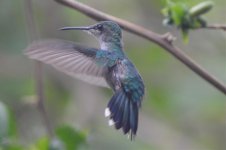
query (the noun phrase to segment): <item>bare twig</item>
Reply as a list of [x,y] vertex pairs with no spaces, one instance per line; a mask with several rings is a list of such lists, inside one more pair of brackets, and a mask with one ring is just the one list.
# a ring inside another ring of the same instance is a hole
[[[51,138],[53,135],[53,133],[49,118],[47,112],[45,108],[44,101],[44,94],[42,72],[42,66],[41,62],[37,61],[35,61],[35,72],[34,72],[36,84],[36,92],[38,100],[37,107],[43,119],[48,134]],[[25,12],[27,27],[28,33],[30,38],[29,39],[30,44],[32,41],[37,40],[38,36],[36,30],[35,24],[34,22],[33,13],[32,0],[26,0],[24,1],[25,7]]]
[[107,14],[93,8],[77,1],[71,0],[54,0],[64,5],[77,10],[89,17],[90,17],[98,21],[105,20],[111,20],[116,22],[124,29],[134,34],[144,38],[153,42],[157,44],[165,50],[172,54],[174,56],[189,68],[193,71],[212,85],[217,89],[226,95],[226,87],[222,82],[218,81],[215,77],[211,75],[204,69],[193,60],[191,58],[178,48],[172,45],[172,41],[167,40],[166,36],[155,33],[149,30],[137,25],[127,21]]
[[220,30],[226,31],[226,23],[225,25],[219,24],[213,24],[211,25],[207,25],[206,27],[202,27],[199,29],[207,29]]

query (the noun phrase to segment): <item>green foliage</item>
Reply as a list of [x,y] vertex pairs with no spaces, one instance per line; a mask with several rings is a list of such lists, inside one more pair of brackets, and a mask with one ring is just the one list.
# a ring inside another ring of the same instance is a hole
[[56,129],[56,137],[52,139],[50,139],[47,137],[40,138],[37,142],[29,147],[29,150],[74,150],[78,149],[79,145],[84,144],[85,142],[86,137],[84,133],[81,132],[76,130],[71,127],[65,125]]
[[5,105],[5,104],[0,101],[0,145],[5,143],[5,141],[6,141],[11,137],[15,137],[16,134],[15,123],[14,119],[12,114]]
[[49,150],[49,142],[50,144],[49,138],[45,137],[41,138],[35,143],[35,144],[30,146],[28,149],[31,150]]
[[[0,150],[24,150],[23,147],[15,144],[11,144],[6,146],[0,147]],[[3,149],[3,147],[4,147],[4,148]]]
[[200,3],[196,5],[189,9],[189,13],[191,16],[192,17],[199,17],[199,16],[204,14],[211,10],[213,6],[213,2],[211,1],[207,1]]
[[12,112],[7,108],[5,104],[0,101],[0,150],[22,150],[22,147],[14,143],[12,145],[12,138],[13,140],[16,136],[16,126]]
[[182,2],[172,2],[171,0],[167,0],[167,5],[162,11],[162,12],[165,17],[164,21],[163,19],[163,24],[166,25],[174,25],[181,29],[184,41],[187,42],[188,42],[188,33],[190,29],[193,29],[201,27],[205,27],[207,23],[206,22],[201,16],[209,11],[213,6],[213,2],[211,1],[206,1],[198,4],[190,8],[189,7],[188,5]]
[[74,150],[78,149],[79,145],[84,144],[86,140],[86,136],[84,133],[66,125],[57,128],[55,132],[56,136],[55,138],[51,139],[48,137],[42,137],[39,139],[33,144],[27,147],[17,144],[18,140],[15,135],[16,135],[15,124],[14,118],[12,117],[12,113],[10,113],[7,107],[0,101],[0,150]]
[[86,143],[85,142],[86,137],[84,133],[78,131],[68,126],[63,126],[56,129],[56,134],[60,141],[61,140],[63,142],[66,148],[66,150],[76,150],[80,144]]

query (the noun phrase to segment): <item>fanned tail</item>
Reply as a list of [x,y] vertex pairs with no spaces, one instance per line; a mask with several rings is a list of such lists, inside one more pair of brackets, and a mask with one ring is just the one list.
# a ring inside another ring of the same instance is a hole
[[129,99],[128,95],[121,89],[119,90],[117,90],[111,99],[108,104],[108,106],[105,111],[105,116],[108,117],[109,117],[109,126],[114,125],[116,129],[118,129],[122,128],[124,134],[130,133],[130,139],[132,140],[136,134],[138,125],[138,110],[140,105],[136,102],[133,101]]

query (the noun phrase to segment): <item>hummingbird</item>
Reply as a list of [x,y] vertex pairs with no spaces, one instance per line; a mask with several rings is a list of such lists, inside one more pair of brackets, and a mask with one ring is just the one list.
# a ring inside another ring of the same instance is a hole
[[82,30],[94,36],[99,42],[101,48],[92,48],[69,41],[59,40],[45,40],[32,43],[25,51],[25,54],[31,59],[37,60],[50,65],[61,71],[74,77],[92,84],[99,86],[111,88],[113,91],[113,95],[107,105],[105,112],[105,117],[109,118],[108,124],[115,127],[117,130],[121,128],[124,134],[128,134],[131,140],[136,136],[138,125],[139,107],[140,109],[144,95],[145,87],[142,79],[139,73],[133,64],[128,58],[123,50],[122,33],[120,26],[116,23],[112,21],[102,21],[93,25],[78,27],[64,27],[59,30]]

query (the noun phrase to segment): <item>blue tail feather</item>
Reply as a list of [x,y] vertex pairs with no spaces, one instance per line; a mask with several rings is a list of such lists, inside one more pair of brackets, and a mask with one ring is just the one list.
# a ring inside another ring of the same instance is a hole
[[117,113],[118,107],[114,107],[117,106],[118,106],[121,101],[121,96],[122,98],[123,94],[119,92],[114,95],[113,96],[110,101],[108,105],[108,109],[109,107],[111,114],[111,118],[114,114],[115,116],[116,111]]
[[130,123],[131,131],[132,131],[131,135],[134,134],[136,134],[137,128],[137,122],[136,122],[138,119],[138,105],[137,107],[136,103],[134,103],[130,105]]
[[130,120],[129,122],[130,118],[129,117],[130,114],[129,107],[130,109],[129,105],[130,101],[128,100],[127,100],[124,106],[124,114],[122,114],[123,116],[123,130],[124,134],[128,133],[130,129]]
[[114,96],[111,99],[108,104],[108,107],[110,111],[110,120],[111,118],[114,122],[115,128],[118,129],[122,128],[124,134],[126,134],[130,132],[131,138],[131,139],[136,135],[138,124],[138,117],[139,101],[133,101],[133,100],[129,98],[128,94],[122,89],[120,89],[116,91]]
[[[124,112],[124,106],[126,101],[125,100],[121,100],[121,103],[120,103],[117,113],[114,115],[113,120],[115,120],[115,127],[116,129],[120,129],[122,127],[123,115],[122,115]],[[126,98],[124,96],[125,96],[124,94],[122,98],[121,96],[121,99],[122,99]]]

